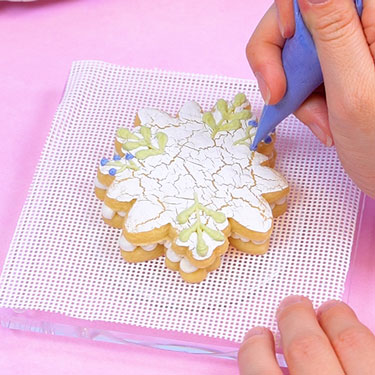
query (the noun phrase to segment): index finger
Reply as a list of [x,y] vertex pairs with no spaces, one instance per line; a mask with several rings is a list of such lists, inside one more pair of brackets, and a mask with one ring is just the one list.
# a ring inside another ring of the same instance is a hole
[[283,351],[291,374],[318,375],[328,374],[326,375],[342,375],[344,372],[338,359],[327,337],[317,321],[315,312],[311,303],[307,298],[299,296],[292,296],[287,298],[281,303],[277,316],[278,324],[280,329]]
[[258,80],[259,86],[261,90],[263,98],[267,104],[275,104],[281,100],[285,93],[286,89],[286,80],[281,58],[281,51],[285,41],[281,34],[278,24],[277,11],[275,4],[273,4],[258,25],[250,39],[246,48],[246,52],[249,63],[254,73]]

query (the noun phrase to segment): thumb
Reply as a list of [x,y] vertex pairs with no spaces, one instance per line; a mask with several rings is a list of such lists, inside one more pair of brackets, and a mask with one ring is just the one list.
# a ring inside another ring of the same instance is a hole
[[[361,93],[367,86],[369,90],[373,89],[375,77],[369,77],[369,72],[374,72],[374,64],[372,56],[364,34],[361,22],[355,7],[355,0],[298,0],[301,12],[305,22],[311,33],[315,43],[322,69],[327,96],[328,105],[331,97],[339,93],[344,98],[346,97],[349,102],[353,97],[353,93]],[[349,103],[341,103],[343,107]]]

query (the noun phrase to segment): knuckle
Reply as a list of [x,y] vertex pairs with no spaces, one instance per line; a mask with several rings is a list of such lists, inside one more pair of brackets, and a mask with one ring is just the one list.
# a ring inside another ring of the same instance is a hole
[[314,28],[315,30],[316,37],[323,42],[331,42],[340,41],[345,38],[351,35],[354,29],[355,25],[356,14],[352,11],[345,9],[340,8],[336,8],[317,18],[316,23]]
[[335,349],[339,352],[346,352],[356,350],[365,344],[367,340],[368,333],[361,329],[358,329],[358,327],[351,327],[346,329],[341,332],[333,339],[332,338],[332,343]]
[[299,362],[314,359],[326,348],[326,342],[322,336],[315,334],[303,336],[298,337],[293,340],[285,351],[287,358],[292,361],[297,361]]

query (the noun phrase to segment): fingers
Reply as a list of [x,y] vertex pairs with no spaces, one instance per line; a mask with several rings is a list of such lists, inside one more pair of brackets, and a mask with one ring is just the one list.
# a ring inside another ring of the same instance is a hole
[[372,56],[375,60],[375,0],[364,0],[364,7],[362,17],[362,24],[367,41],[368,45],[369,45]]
[[293,0],[274,0],[277,7],[278,12],[278,16],[279,26],[281,34],[285,39],[289,38],[293,36],[295,31],[295,22],[293,8]]
[[276,5],[272,5],[263,18],[257,27],[247,45],[246,52],[249,63],[257,79],[262,96],[266,104],[275,104],[281,100],[285,93],[286,89],[286,80],[281,60],[281,50],[285,41],[280,32],[278,24]]
[[277,315],[278,323],[281,334],[282,344],[285,357],[291,374],[318,375],[343,375],[343,370],[329,341],[319,324],[316,318],[315,312],[311,303],[307,298],[298,296],[292,296],[283,300],[279,308]]
[[[347,109],[363,102],[363,93],[372,91],[375,79],[374,64],[353,0],[298,0],[303,18],[313,37],[318,53],[323,73],[327,96],[327,102],[331,110],[337,113],[346,113]],[[332,108],[332,103],[338,104],[340,108]],[[342,100],[338,101],[336,98],[339,92]]]
[[238,362],[240,373],[242,375],[283,375],[277,363],[275,355],[273,335],[270,331],[262,327],[256,327],[249,331],[244,340],[239,351],[238,358]]
[[307,99],[295,113],[296,117],[305,124],[307,125],[312,132],[322,143],[328,147],[331,147],[333,144],[333,138],[330,129],[329,125],[328,110],[326,101],[324,95],[318,93],[314,93]]
[[375,337],[358,319],[350,307],[343,303],[338,301],[330,301],[321,306],[318,311],[318,319],[321,326],[327,335],[334,349],[338,356],[346,374],[354,374],[369,375],[374,373],[375,365]]

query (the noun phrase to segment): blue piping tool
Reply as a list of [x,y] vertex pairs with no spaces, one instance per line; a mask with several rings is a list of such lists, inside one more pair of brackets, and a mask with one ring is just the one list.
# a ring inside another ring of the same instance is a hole
[[[301,105],[323,82],[323,76],[315,45],[311,35],[304,22],[299,8],[297,0],[294,0],[294,9],[295,23],[296,27],[294,36],[286,40],[282,53],[282,60],[287,82],[287,87],[285,95],[280,102],[275,105],[265,105],[260,119],[255,137],[250,150],[256,150],[258,144],[268,136],[276,127],[283,120],[292,113],[296,111]],[[363,6],[362,0],[354,0],[359,15],[362,16]]]

